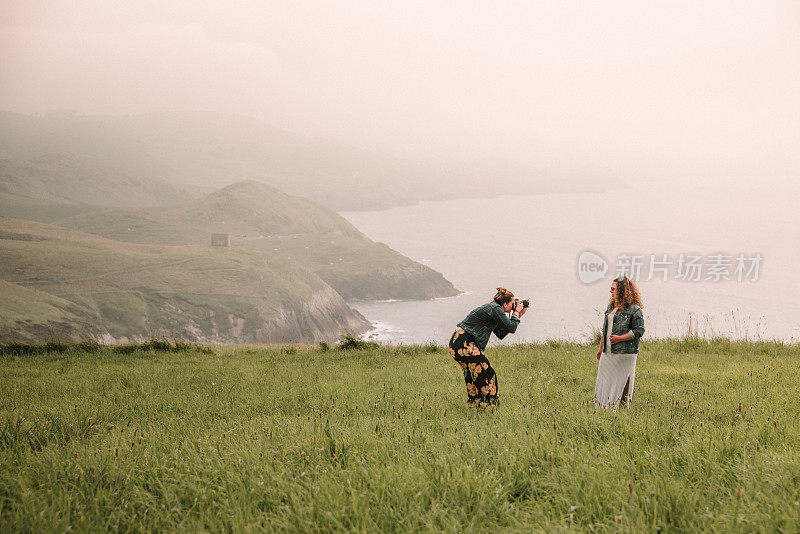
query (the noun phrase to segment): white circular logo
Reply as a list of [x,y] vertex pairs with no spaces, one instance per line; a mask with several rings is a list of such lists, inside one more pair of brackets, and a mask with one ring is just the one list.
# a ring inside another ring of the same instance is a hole
[[590,284],[595,282],[604,278],[608,270],[608,263],[601,255],[589,250],[584,250],[578,257],[577,266],[578,276],[581,282],[585,284]]

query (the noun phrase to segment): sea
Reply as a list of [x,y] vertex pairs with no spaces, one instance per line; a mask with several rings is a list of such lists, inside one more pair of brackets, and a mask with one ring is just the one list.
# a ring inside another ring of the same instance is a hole
[[[369,301],[349,303],[375,327],[364,337],[386,344],[446,344],[457,323],[472,309],[491,300],[499,285],[532,302],[517,331],[501,343],[525,343],[551,340],[588,341],[600,328],[613,277],[625,273],[637,280],[644,307],[646,337],[722,336],[734,339],[775,340],[796,344],[800,338],[800,194],[766,188],[736,189],[721,187],[647,185],[599,193],[572,193],[435,201],[377,211],[347,212],[341,214],[366,235],[443,274],[463,293],[454,297],[420,301]],[[501,342],[493,337],[489,345]]]

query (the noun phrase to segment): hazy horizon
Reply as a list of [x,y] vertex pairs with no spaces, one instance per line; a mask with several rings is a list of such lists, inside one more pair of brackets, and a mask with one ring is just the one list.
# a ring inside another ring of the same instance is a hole
[[663,181],[750,188],[752,180],[788,188],[800,169],[800,74],[800,5],[792,2],[751,3],[731,2],[640,4],[635,2],[585,3],[513,3],[489,8],[479,3],[427,3],[351,2],[341,4],[239,2],[234,8],[220,2],[106,3],[49,1],[4,3],[0,10],[0,108],[22,113],[41,113],[51,109],[73,109],[79,114],[137,114],[157,111],[208,110],[254,117],[278,128],[411,159],[434,163],[499,158],[535,165],[609,169],[628,183]]

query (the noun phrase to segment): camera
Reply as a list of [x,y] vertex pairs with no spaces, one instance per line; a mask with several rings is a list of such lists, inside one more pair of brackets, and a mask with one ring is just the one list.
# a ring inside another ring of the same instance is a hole
[[528,299],[521,300],[521,301],[519,299],[515,299],[514,303],[514,307],[515,309],[519,302],[520,302],[523,304],[523,308],[525,309],[529,307],[530,305],[530,303]]

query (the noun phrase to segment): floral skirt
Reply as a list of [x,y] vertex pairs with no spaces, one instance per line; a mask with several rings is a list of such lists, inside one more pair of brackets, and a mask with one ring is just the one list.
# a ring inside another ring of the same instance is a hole
[[498,391],[496,375],[484,353],[476,346],[474,336],[459,327],[454,333],[449,344],[450,353],[462,369],[466,386],[468,398],[468,407],[485,407],[491,404],[497,404],[499,395]]

